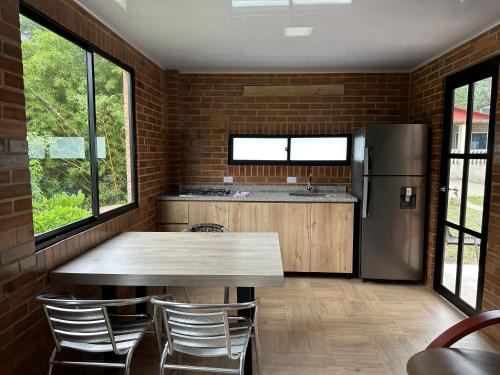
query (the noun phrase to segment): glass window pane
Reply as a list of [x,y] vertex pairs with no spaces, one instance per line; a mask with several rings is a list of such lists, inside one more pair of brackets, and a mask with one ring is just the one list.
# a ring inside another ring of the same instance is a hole
[[238,161],[287,161],[287,152],[288,138],[234,138],[233,140],[233,160]]
[[460,297],[472,307],[476,306],[477,289],[479,272],[479,259],[481,240],[478,238],[464,233],[464,248],[462,258],[462,277],[461,282]]
[[470,148],[470,153],[486,153],[487,151],[488,136],[490,112],[492,78],[488,78],[474,83],[474,98]]
[[98,171],[99,189],[99,213],[105,212],[123,205],[133,202],[133,195],[132,186],[130,134],[131,130],[129,108],[129,93],[130,77],[129,73],[120,67],[95,53],[94,59],[95,93],[97,140]]
[[290,160],[295,161],[343,161],[347,160],[347,155],[348,141],[347,137],[307,137],[303,138],[291,138],[290,151]]
[[443,253],[443,264],[442,281],[442,285],[449,290],[454,293],[456,285],[456,280],[458,255],[459,233],[457,230],[451,228],[446,226],[445,229],[445,237]]
[[462,191],[463,169],[464,163],[463,159],[450,159],[450,170],[448,190],[448,203],[446,216],[446,220],[452,222],[456,224],[460,224],[460,213],[461,205]]
[[21,15],[21,29],[27,123],[27,133],[32,191],[33,215],[35,236],[91,216],[91,189],[89,140],[87,98],[86,52],[74,44]]
[[450,140],[450,153],[465,153],[466,125],[467,114],[468,98],[468,85],[457,88],[454,91],[454,105],[452,117],[452,130]]
[[484,200],[486,169],[487,160],[483,159],[473,159],[469,161],[469,175],[467,192],[466,217],[465,226],[468,228],[481,233]]

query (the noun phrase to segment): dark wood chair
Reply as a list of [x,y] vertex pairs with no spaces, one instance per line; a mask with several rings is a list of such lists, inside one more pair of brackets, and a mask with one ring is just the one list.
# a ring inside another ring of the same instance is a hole
[[500,310],[492,310],[466,319],[456,324],[444,332],[429,344],[427,348],[411,357],[407,364],[407,374],[412,375],[475,375],[500,374],[500,355],[495,353],[479,350],[451,348],[449,347],[464,337],[476,331],[486,327],[500,323]]

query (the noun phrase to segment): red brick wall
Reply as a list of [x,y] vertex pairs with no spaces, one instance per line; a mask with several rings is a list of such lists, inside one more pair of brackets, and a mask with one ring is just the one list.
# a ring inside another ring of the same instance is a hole
[[[26,1],[61,24],[135,69],[138,180],[139,188],[139,209],[103,224],[35,254],[27,150],[19,24],[18,0],[1,0],[0,5],[0,352],[0,374],[33,374],[46,373],[48,352],[53,345],[45,319],[33,297],[43,291],[56,291],[58,286],[50,285],[47,278],[47,271],[113,235],[128,229],[141,230],[155,229],[156,215],[155,197],[166,189],[166,160],[165,156],[166,136],[164,105],[165,91],[165,72],[69,0]],[[93,290],[80,290],[86,293]]]
[[[227,166],[227,142],[229,133],[251,134],[288,134],[349,133],[367,123],[403,123],[408,121],[409,74],[208,74],[181,74],[168,72],[168,113],[172,118],[168,129],[173,133],[168,142],[180,141],[181,149],[172,149],[169,158],[179,160],[181,167],[170,176],[171,180],[184,183],[221,184],[225,175],[233,176],[236,184],[286,184],[286,176],[296,176],[300,185],[306,181],[306,167],[266,166]],[[303,85],[308,84],[345,84],[344,96],[306,97],[242,97],[243,85]],[[345,185],[350,187],[351,177],[350,167],[339,167],[323,166],[309,168],[315,177],[315,183],[333,185]]]
[[[444,80],[445,76],[465,68],[500,52],[500,26],[499,25],[419,68],[410,74],[410,121],[428,123],[432,129],[432,153],[430,221],[429,244],[427,270],[427,282],[433,282],[436,229],[437,221],[438,195],[439,174],[441,151],[441,141],[443,125],[444,97]],[[485,288],[483,302],[483,309],[488,310],[500,307],[500,91],[497,106],[492,195],[491,200],[488,249],[486,264]]]

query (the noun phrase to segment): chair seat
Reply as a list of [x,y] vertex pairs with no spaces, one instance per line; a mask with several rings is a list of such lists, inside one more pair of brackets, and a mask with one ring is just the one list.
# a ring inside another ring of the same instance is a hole
[[[109,316],[116,344],[118,350],[122,351],[127,350],[133,347],[147,329],[152,321],[151,317],[147,314],[133,315],[110,315]],[[78,342],[67,340],[60,341],[60,346],[77,350],[96,353],[101,352],[112,352],[113,348],[110,340],[94,343]]]
[[478,350],[462,349],[444,348],[426,349],[414,355],[409,361],[407,365],[407,371],[409,375],[486,375],[497,374],[500,368],[500,355],[494,353]]

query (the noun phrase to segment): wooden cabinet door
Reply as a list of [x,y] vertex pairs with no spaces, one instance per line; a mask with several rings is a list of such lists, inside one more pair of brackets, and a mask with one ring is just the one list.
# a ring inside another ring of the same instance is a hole
[[158,201],[157,205],[158,207],[158,224],[188,224],[188,202],[184,201]]
[[219,224],[228,227],[228,202],[195,202],[191,201],[189,204],[189,225],[195,224],[208,223]]
[[282,254],[284,271],[295,272],[310,272],[310,266],[311,217],[311,204],[287,203],[270,204],[270,224],[272,232],[278,232]]
[[321,203],[319,204],[312,204],[311,210],[311,272],[352,273],[353,251],[353,232],[354,204],[330,203]]
[[269,203],[229,203],[229,230],[236,232],[270,232],[271,230],[270,226],[269,207]]

